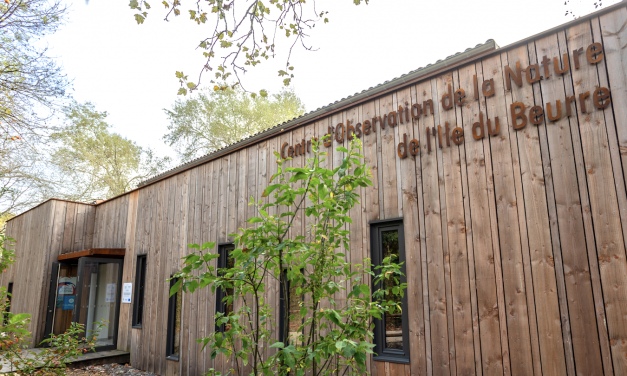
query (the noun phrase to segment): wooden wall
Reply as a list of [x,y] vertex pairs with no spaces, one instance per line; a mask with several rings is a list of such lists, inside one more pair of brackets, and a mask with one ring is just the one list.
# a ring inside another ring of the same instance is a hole
[[96,206],[53,199],[7,222],[6,234],[16,240],[16,262],[5,272],[0,275],[0,285],[6,287],[9,282],[13,282],[12,313],[28,313],[32,315],[32,320],[30,329],[33,333],[33,341],[30,346],[35,346],[43,339],[48,299],[51,268],[52,263],[61,254],[92,248],[94,223]]
[[[329,127],[350,120],[353,125],[396,110],[400,105],[434,101],[434,114],[381,130],[363,138],[364,154],[373,174],[373,187],[361,188],[361,205],[352,211],[351,246],[346,258],[357,261],[370,256],[368,220],[403,217],[406,240],[411,364],[369,362],[368,369],[373,375],[627,375],[627,263],[625,253],[627,237],[627,195],[624,188],[627,167],[627,8],[623,7],[455,69],[216,159],[97,206],[94,213],[85,208],[85,218],[94,215],[93,247],[127,247],[123,279],[134,284],[136,255],[148,254],[143,328],[131,328],[131,305],[122,304],[118,348],[132,352],[131,363],[136,367],[163,375],[200,375],[211,367],[223,371],[232,366],[228,358],[212,360],[194,341],[214,330],[215,297],[208,289],[184,296],[180,362],[165,360],[166,317],[169,285],[166,279],[177,270],[189,243],[224,242],[255,213],[247,203],[251,195],[258,198],[277,168],[273,154],[281,145],[324,135]],[[521,102],[528,108],[551,101],[593,90],[609,86],[613,104],[604,110],[577,111],[556,121],[514,131],[509,114],[510,103]],[[546,57],[560,56],[595,42],[603,43],[605,56],[597,66],[584,62],[578,70],[571,59],[567,74],[505,90],[504,67],[519,62],[524,69]],[[54,249],[66,250],[64,233],[55,220],[71,210],[68,203],[53,202],[9,222],[9,233],[15,233],[27,249],[45,249],[47,244],[56,244]],[[431,137],[431,153],[427,152],[426,128],[446,124],[464,128],[465,143],[439,148]],[[472,125],[481,113],[489,119],[500,118],[500,134],[477,141],[472,138]],[[467,102],[444,111],[440,99],[449,87],[466,89]],[[405,134],[420,141],[420,154],[398,159],[396,147]],[[494,79],[495,96],[472,99],[473,75],[479,81]],[[342,157],[335,141],[325,162],[328,167],[338,166]],[[267,301],[278,309],[278,287],[269,281]],[[27,236],[46,226],[52,228],[50,238]],[[293,233],[303,233],[308,219],[298,217]],[[300,155],[288,164],[301,166],[306,158]],[[89,244],[88,235],[69,244]],[[16,294],[24,294],[23,285],[16,282]],[[14,269],[2,277],[3,286]]]

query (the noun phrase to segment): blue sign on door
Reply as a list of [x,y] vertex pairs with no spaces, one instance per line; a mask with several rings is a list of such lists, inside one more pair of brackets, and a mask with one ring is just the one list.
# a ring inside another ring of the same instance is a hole
[[75,297],[74,295],[64,295],[63,298],[63,303],[62,310],[72,310],[74,309]]

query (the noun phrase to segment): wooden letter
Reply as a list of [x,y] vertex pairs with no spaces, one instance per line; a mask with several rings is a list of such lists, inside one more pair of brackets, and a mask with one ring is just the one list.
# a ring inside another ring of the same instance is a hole
[[[526,77],[528,84],[532,84],[541,80],[542,78],[539,72],[539,66],[536,64],[532,64],[527,68],[526,73]],[[532,69],[534,74],[535,77],[532,77]]]
[[[525,105],[521,102],[517,102],[510,105],[510,109],[513,127],[516,130],[522,129],[526,126],[527,122],[527,117],[524,113],[525,109]],[[519,118],[521,120],[521,124],[517,124]],[[516,111],[517,108],[520,108],[520,112]]]
[[449,128],[449,123],[447,122],[445,122],[445,133],[446,143],[447,147],[450,147],[450,143]]
[[[335,138],[337,142],[342,143],[343,143],[345,134],[345,130],[344,125],[343,123],[338,123],[340,124],[337,124],[335,132]],[[340,127],[341,129],[341,137],[340,134]]]
[[369,135],[371,132],[371,124],[369,120],[365,120],[363,125],[364,127],[364,133],[365,135]]
[[294,148],[291,146],[289,146],[288,149],[288,157],[293,158],[294,156]]
[[334,130],[332,126],[328,126],[328,133],[324,136],[329,136],[325,138],[324,145],[326,147],[330,147],[332,144],[332,142]]
[[549,77],[549,64],[551,60],[545,55],[544,54],[541,64],[544,70],[544,76],[547,80]]
[[464,139],[464,133],[462,128],[458,127],[454,129],[452,133],[453,141],[456,145],[459,145],[463,143]]
[[[494,95],[495,93],[494,82],[493,78],[488,80],[484,80],[483,84],[482,85],[482,92],[485,97],[490,97]],[[489,91],[487,88],[489,85]]]
[[498,117],[496,117],[495,120],[495,128],[496,129],[492,130],[491,120],[489,119],[487,119],[487,126],[488,134],[491,136],[495,136],[499,134],[500,130],[500,126]]
[[419,143],[416,139],[412,139],[410,142],[410,154],[413,156],[417,155],[419,150]]
[[479,99],[478,90],[478,83],[476,75],[477,74],[473,75],[473,83],[474,99],[477,100]]
[[311,140],[307,140],[307,152],[310,152],[311,150]]
[[609,105],[611,100],[610,98],[610,94],[609,89],[608,89],[604,87],[599,87],[601,88],[596,89],[593,94],[593,103],[596,108],[601,109],[607,108]]
[[443,95],[441,100],[443,109],[448,110],[453,108],[453,104],[452,89],[450,83],[448,86],[448,92]]
[[561,75],[565,73],[569,70],[569,61],[568,56],[567,54],[563,54],[563,69],[560,69],[560,65],[559,62],[558,57],[554,57],[553,60],[554,66],[554,70],[557,75]]
[[509,66],[505,66],[505,76],[506,78],[505,82],[506,88],[507,90],[511,90],[511,80],[513,79],[517,86],[520,87],[522,86],[522,78],[520,62],[516,62],[516,72],[515,74]]
[[404,109],[400,104],[399,107],[399,108],[397,113],[400,124],[402,124],[404,123],[403,119],[403,115]]
[[289,144],[286,142],[282,145],[281,150],[281,157],[282,159],[286,159],[287,157],[287,155],[286,157],[284,153],[285,147]]
[[442,140],[441,129],[441,125],[438,125],[438,131],[437,129],[438,139],[438,143],[440,150],[442,147]]
[[355,127],[355,134],[357,138],[360,138],[362,133],[361,128],[360,130],[361,126],[361,123],[358,123]]
[[430,128],[428,127],[426,127],[427,143],[427,148],[429,155],[431,151],[430,135],[431,136]]
[[542,122],[544,117],[543,112],[543,108],[540,106],[535,106],[530,109],[529,118],[530,122],[534,125],[540,125]]
[[413,104],[412,106],[411,115],[412,119],[417,119],[420,117],[422,110],[421,112],[421,108],[420,104]]
[[388,115],[387,119],[388,123],[389,126],[393,127],[397,125],[397,116],[396,112],[390,112]]
[[569,97],[567,95],[566,100],[566,112],[568,117],[570,117],[572,115],[571,108],[571,102],[573,102],[575,101],[575,97],[574,95]]
[[[480,112],[479,117],[479,122],[475,122],[472,127],[472,130],[473,136],[475,140],[479,140],[485,137],[484,130],[483,115],[484,114]],[[479,131],[481,132],[477,133],[477,129],[481,130]]]
[[299,156],[299,155],[303,154],[302,151],[302,145],[299,143],[294,145],[294,154],[295,156]]
[[556,107],[557,111],[556,116],[552,116],[552,107],[551,102],[547,102],[546,104],[547,112],[547,116],[549,120],[549,121],[553,122],[559,120],[561,117],[561,101],[557,99],[556,103]]
[[[350,126],[350,121],[347,121],[347,138],[348,140],[352,140],[355,132],[355,128],[351,125]],[[352,134],[351,132],[352,130]]]
[[425,116],[428,115],[427,107],[428,108],[433,116],[433,102],[430,98],[429,100],[423,102],[424,114]]
[[579,97],[580,104],[581,110],[582,113],[586,113],[586,106],[585,101],[589,96],[590,94],[589,90],[588,92],[580,94]]
[[604,55],[603,52],[603,46],[599,43],[597,42],[592,44],[588,46],[586,53],[587,59],[590,64],[596,64],[602,60]]
[[[403,134],[403,141],[400,142],[397,147],[397,153],[400,159],[401,158],[406,158],[407,156],[407,135],[405,134]],[[403,150],[402,152],[401,150],[401,146]]]
[[454,100],[456,105],[461,106],[465,103],[466,98],[465,97],[465,91],[462,89],[458,89],[455,93],[455,100]]

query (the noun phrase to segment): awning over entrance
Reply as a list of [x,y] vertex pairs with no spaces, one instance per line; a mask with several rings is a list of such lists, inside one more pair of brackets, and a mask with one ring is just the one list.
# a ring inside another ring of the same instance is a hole
[[58,260],[59,261],[77,260],[81,257],[90,256],[115,257],[124,257],[125,253],[125,248],[94,248],[90,249],[74,252],[59,255]]

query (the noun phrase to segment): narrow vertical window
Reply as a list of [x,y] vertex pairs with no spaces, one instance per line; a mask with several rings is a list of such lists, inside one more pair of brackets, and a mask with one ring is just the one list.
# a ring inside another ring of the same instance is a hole
[[134,297],[133,306],[133,319],[132,324],[133,328],[142,328],[142,323],[144,304],[144,296],[145,280],[147,255],[141,255],[137,257],[135,281]]
[[11,308],[12,295],[13,289],[13,282],[9,282],[8,284],[7,291],[7,301],[8,299],[6,310],[8,312],[10,312]]
[[[180,345],[181,321],[182,299],[182,291],[180,290],[170,297],[168,305],[167,330],[166,358],[172,360],[179,361]],[[170,283],[170,289],[179,280],[177,279],[172,279]]]
[[[220,287],[216,292],[216,313],[221,313],[225,316],[229,316],[233,311],[233,302],[228,302],[228,297],[233,295],[233,287],[232,286]],[[234,248],[234,244],[223,244],[218,247],[219,256],[217,264],[218,271],[220,274],[220,269],[229,269],[234,267],[234,259],[229,255]],[[218,325],[216,322],[216,331],[224,332],[230,329],[229,325],[222,324]]]
[[[405,293],[402,298],[398,296],[394,297],[400,310],[384,314],[381,320],[375,318],[375,350],[376,355],[373,359],[377,361],[383,361],[409,364],[409,345],[408,326],[407,297]],[[403,225],[402,220],[395,220],[375,221],[371,222],[371,247],[373,268],[382,264],[384,259],[389,258],[392,263],[402,264],[401,271],[405,275],[405,255]],[[372,289],[387,288],[393,288],[395,283],[392,279],[385,279],[385,286],[375,285]],[[400,283],[406,283],[406,277],[402,276]]]

